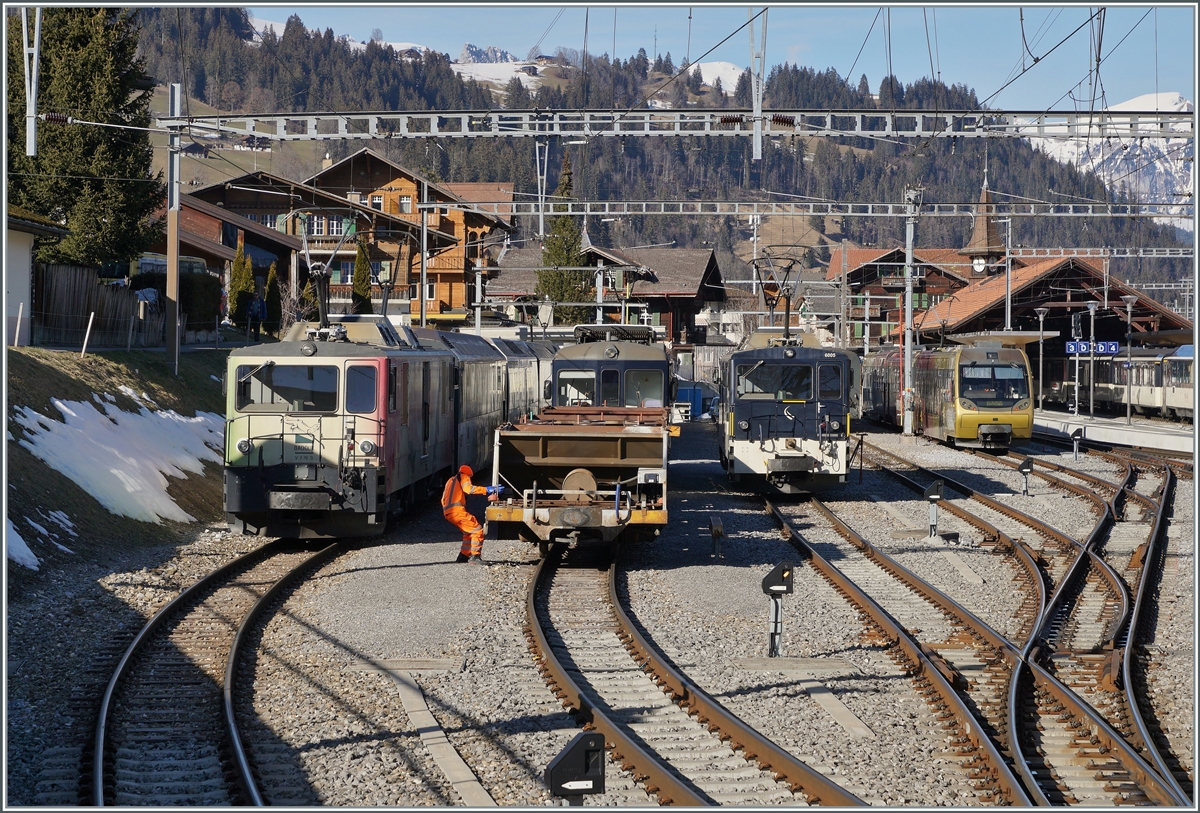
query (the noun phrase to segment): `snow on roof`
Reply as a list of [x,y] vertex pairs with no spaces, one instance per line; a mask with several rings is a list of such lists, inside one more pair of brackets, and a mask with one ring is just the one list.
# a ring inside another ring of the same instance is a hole
[[[69,477],[112,513],[159,525],[162,519],[185,522],[194,521],[167,493],[168,477],[187,479],[187,473],[203,474],[203,461],[220,464],[224,438],[224,416],[199,411],[194,419],[158,407],[144,393],[140,396],[124,386],[120,390],[139,404],[139,412],[125,412],[116,406],[114,396],[93,394],[94,403],[51,400],[63,420],[53,420],[25,406],[14,406],[13,421],[25,430],[18,443],[52,468]],[[12,523],[15,506],[8,505],[6,550],[9,559],[36,570],[38,560]],[[47,541],[64,549],[55,539],[56,534],[25,516],[25,523]],[[48,519],[75,536],[69,517],[55,510]]]

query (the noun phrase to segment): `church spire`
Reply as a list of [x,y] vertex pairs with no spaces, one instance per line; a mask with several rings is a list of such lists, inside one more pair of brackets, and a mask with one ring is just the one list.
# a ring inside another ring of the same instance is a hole
[[959,254],[969,257],[972,262],[973,276],[982,276],[988,266],[994,265],[1004,257],[1006,247],[999,237],[994,205],[991,198],[988,182],[985,152],[985,163],[984,178],[980,198],[973,221],[973,228],[970,240],[965,248],[960,250]]

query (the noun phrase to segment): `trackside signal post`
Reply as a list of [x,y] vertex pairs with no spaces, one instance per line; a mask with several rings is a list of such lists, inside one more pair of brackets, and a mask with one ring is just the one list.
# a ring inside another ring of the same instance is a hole
[[771,598],[769,645],[768,657],[781,657],[782,611],[782,595],[791,594],[793,589],[793,567],[791,561],[784,561],[775,567],[762,581],[762,591]]
[[1033,459],[1027,456],[1018,466],[1018,472],[1024,476],[1022,495],[1024,496],[1028,496],[1028,478],[1033,469]]
[[938,479],[925,490],[924,496],[929,502],[930,509],[929,520],[929,536],[931,539],[937,536],[937,504],[943,498],[944,480]]

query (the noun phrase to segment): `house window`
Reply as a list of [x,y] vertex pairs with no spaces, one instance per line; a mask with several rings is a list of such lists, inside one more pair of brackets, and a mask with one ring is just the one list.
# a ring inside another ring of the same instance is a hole
[[263,225],[273,229],[277,227],[277,214],[263,214],[261,221]]
[[[433,301],[437,300],[436,283],[426,283],[426,301]],[[410,286],[409,294],[410,299],[414,300],[418,299],[419,293],[419,284],[414,284]]]
[[412,213],[412,198],[408,195],[401,195],[399,198],[399,207],[401,213]]
[[370,202],[371,208],[381,211],[383,210],[383,195],[371,195]]
[[252,222],[258,222],[258,217],[256,213],[246,213],[246,218]]
[[339,270],[335,272],[337,279],[333,280],[334,283],[348,284],[353,280],[354,261],[341,260],[337,265]]
[[331,216],[329,219],[329,236],[341,236],[343,232],[343,222],[341,217]]
[[325,216],[321,215],[314,215],[310,217],[309,222],[310,226],[309,231],[310,236],[324,236],[325,232]]

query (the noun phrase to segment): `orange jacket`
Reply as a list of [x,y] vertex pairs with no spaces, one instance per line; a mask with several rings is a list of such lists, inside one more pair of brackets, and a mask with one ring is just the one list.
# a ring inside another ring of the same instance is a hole
[[446,482],[441,500],[441,503],[444,513],[455,507],[466,508],[466,495],[480,495],[488,493],[486,487],[473,485],[470,478],[464,474],[456,474]]

